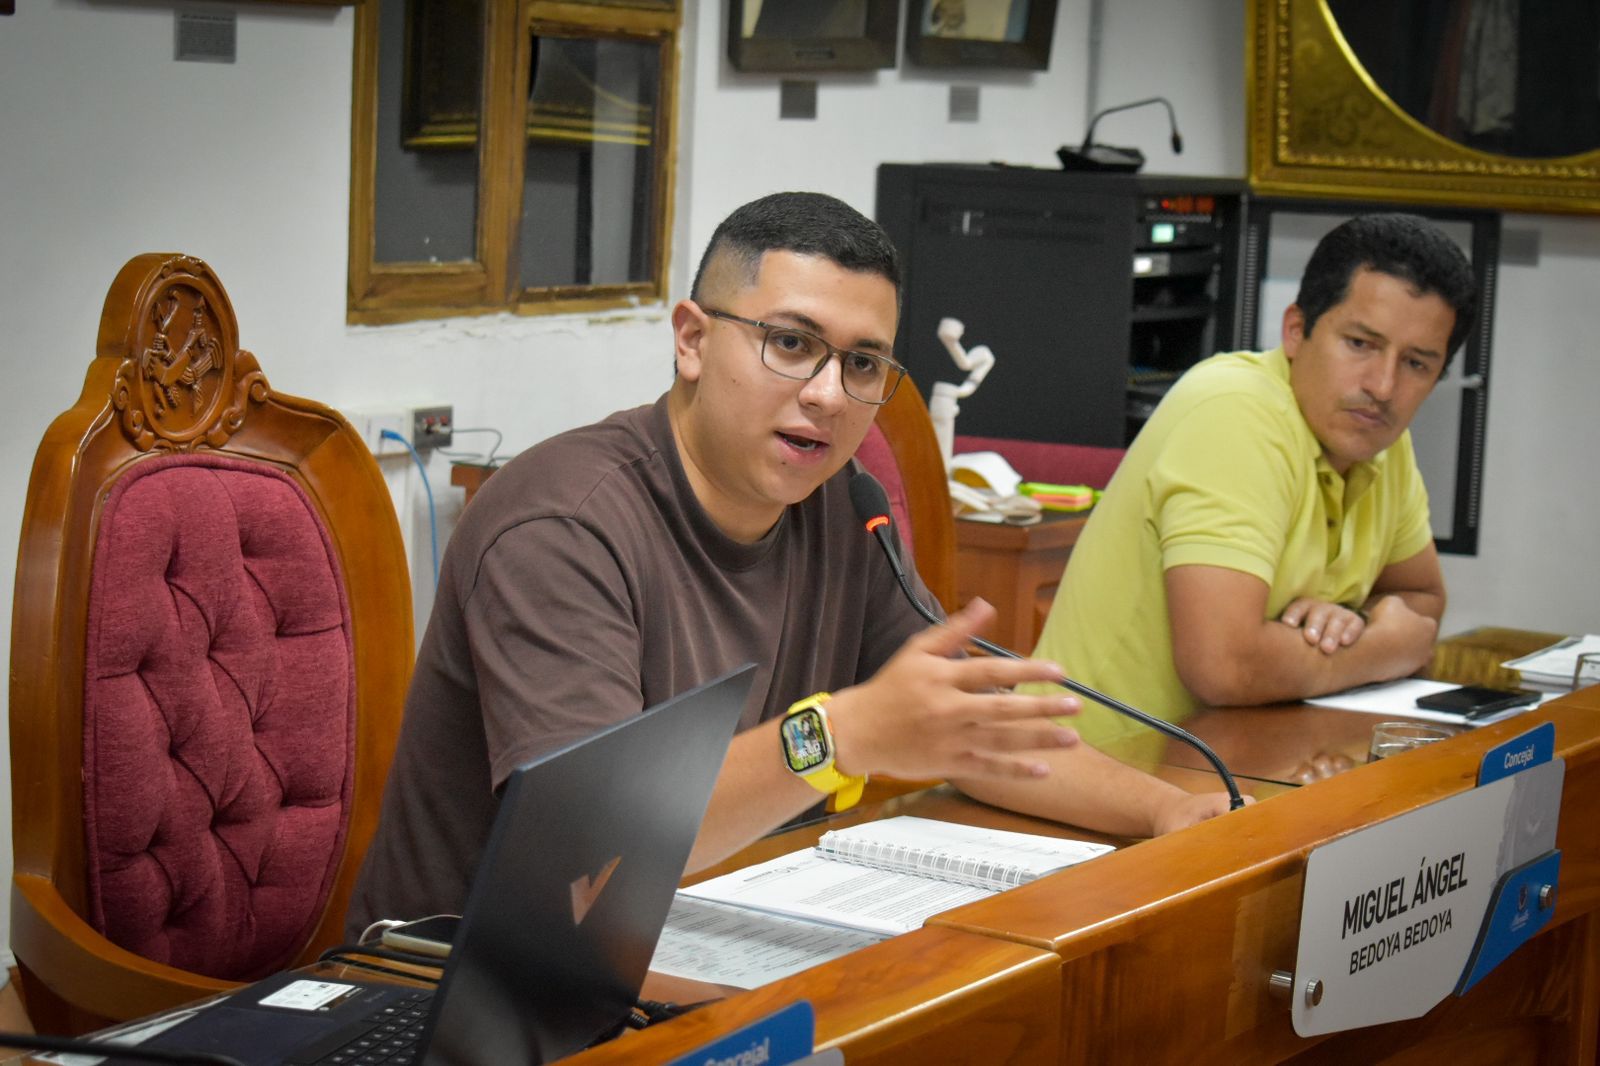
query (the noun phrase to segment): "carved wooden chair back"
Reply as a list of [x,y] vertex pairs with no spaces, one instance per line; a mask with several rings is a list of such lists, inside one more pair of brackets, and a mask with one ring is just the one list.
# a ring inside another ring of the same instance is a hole
[[929,412],[914,382],[909,377],[902,381],[891,400],[879,409],[873,428],[856,455],[863,465],[883,483],[894,510],[897,524],[905,530],[919,576],[947,611],[956,609],[955,528],[946,472]]
[[153,253],[130,260],[110,287],[82,394],[49,428],[37,452],[27,495],[14,595],[10,712],[14,857],[11,936],[30,1016],[40,1031],[67,1032],[150,1013],[313,958],[339,940],[351,887],[375,825],[412,663],[411,595],[403,545],[387,486],[361,439],[335,410],[273,391],[253,355],[240,349],[232,303],[211,268],[193,257]]

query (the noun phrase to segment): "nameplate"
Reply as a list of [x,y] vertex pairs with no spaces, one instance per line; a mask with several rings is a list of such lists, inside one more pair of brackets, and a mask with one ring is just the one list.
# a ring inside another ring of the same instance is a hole
[[764,1017],[691,1052],[672,1060],[669,1066],[782,1066],[812,1061],[814,1045],[814,1012],[809,1002],[800,1001]]
[[1559,875],[1561,852],[1553,850],[1525,865],[1507,873],[1497,888],[1471,958],[1457,990],[1457,995],[1463,995],[1554,917],[1554,891]]
[[[1422,1016],[1465,982],[1470,961],[1484,972],[1516,946],[1503,939],[1486,953],[1482,936],[1491,899],[1504,888],[1507,875],[1553,850],[1565,761],[1529,762],[1511,775],[1348,835],[1316,850],[1308,857],[1291,1006],[1295,1032],[1305,1037]],[[1524,921],[1516,928],[1519,943],[1538,926]]]
[[1510,775],[1550,762],[1553,758],[1555,729],[1553,722],[1547,721],[1522,734],[1486,751],[1481,763],[1478,780],[1480,786]]

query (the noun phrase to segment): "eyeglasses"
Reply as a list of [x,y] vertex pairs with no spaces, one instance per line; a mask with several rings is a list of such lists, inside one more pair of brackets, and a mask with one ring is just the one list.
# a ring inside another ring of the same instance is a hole
[[841,382],[845,393],[855,400],[872,405],[883,405],[891,399],[906,373],[905,368],[890,358],[872,353],[837,348],[813,333],[793,327],[776,325],[705,307],[707,315],[764,330],[760,359],[767,368],[780,376],[794,380],[808,381],[821,372],[831,357],[838,355],[842,371]]

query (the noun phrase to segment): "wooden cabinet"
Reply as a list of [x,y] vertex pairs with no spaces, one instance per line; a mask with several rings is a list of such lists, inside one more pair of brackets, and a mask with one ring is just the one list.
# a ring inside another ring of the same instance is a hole
[[958,602],[964,603],[979,595],[995,607],[999,615],[989,638],[1024,655],[1032,653],[1072,549],[1087,520],[1087,514],[1052,513],[1035,525],[1023,526],[956,520],[956,578]]

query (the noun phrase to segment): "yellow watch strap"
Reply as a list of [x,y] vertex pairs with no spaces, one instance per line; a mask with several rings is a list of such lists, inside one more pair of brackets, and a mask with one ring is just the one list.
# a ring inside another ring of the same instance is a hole
[[846,810],[859,801],[867,780],[866,776],[853,776],[840,772],[833,763],[836,749],[825,705],[832,696],[826,692],[819,692],[796,702],[788,708],[785,718],[807,710],[814,710],[820,719],[829,753],[829,763],[798,775],[816,790],[829,796],[829,809],[833,811]]

